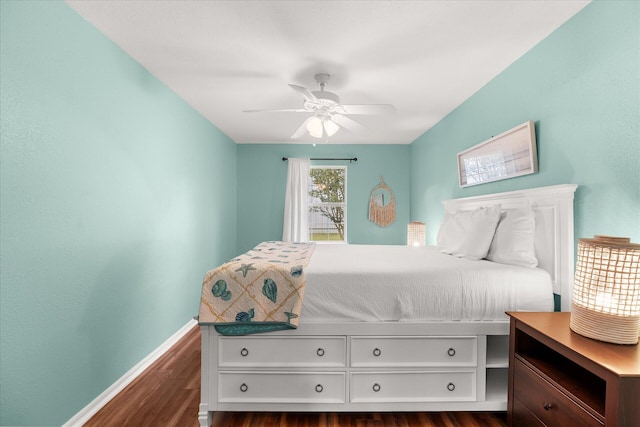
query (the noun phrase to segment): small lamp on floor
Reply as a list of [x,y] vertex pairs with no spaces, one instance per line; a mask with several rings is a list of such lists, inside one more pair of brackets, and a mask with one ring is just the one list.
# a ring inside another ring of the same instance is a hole
[[419,222],[410,222],[407,227],[407,245],[412,246],[425,246],[426,227],[425,223]]
[[640,245],[631,243],[629,238],[602,236],[596,236],[592,239],[579,239],[578,254],[571,307],[570,328],[576,333],[597,340],[619,344],[637,344],[640,331]]

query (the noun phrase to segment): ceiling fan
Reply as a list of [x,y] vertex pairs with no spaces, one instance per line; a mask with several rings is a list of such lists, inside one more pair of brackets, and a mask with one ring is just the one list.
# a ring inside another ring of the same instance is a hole
[[360,132],[367,131],[364,127],[346,115],[375,115],[396,113],[395,107],[389,104],[356,104],[348,105],[340,103],[340,98],[334,93],[325,90],[325,87],[331,76],[325,73],[319,73],[313,76],[320,87],[320,91],[312,91],[299,85],[289,84],[291,88],[301,93],[304,98],[303,108],[289,109],[245,110],[245,112],[281,112],[314,113],[307,118],[290,138],[295,139],[302,137],[307,131],[312,137],[319,139],[326,139],[336,133],[341,127],[354,132]]

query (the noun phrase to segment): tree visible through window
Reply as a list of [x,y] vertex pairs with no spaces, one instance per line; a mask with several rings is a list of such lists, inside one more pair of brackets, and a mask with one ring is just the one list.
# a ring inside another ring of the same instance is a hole
[[310,171],[308,198],[309,214],[309,241],[345,241],[346,229],[346,167],[311,166]]

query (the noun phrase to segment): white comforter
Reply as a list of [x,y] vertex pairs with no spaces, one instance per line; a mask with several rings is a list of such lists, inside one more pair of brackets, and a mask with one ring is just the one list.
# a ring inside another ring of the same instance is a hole
[[439,253],[435,247],[415,247],[396,245],[318,245],[306,271],[307,280],[301,318],[304,323],[318,321],[351,321],[498,320],[506,319],[505,311],[553,311],[552,281],[548,273],[542,269],[513,266],[486,261],[471,261]]

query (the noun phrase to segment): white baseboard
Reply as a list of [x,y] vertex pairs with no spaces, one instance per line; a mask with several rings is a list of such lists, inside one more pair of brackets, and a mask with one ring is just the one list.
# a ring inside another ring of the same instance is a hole
[[85,423],[112,399],[143,372],[154,362],[166,352],[177,342],[188,333],[191,329],[197,325],[197,321],[192,319],[185,325],[137,364],[97,397],[74,416],[62,425],[65,427],[80,427]]

